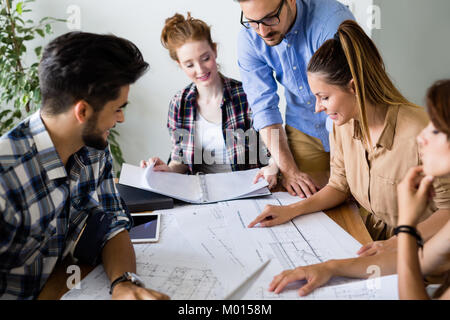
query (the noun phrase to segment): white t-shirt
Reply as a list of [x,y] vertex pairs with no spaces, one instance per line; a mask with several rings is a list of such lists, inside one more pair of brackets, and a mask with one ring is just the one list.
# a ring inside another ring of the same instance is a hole
[[205,173],[219,173],[232,171],[230,159],[228,159],[225,146],[222,129],[222,123],[216,124],[208,121],[198,112],[197,112],[195,124],[195,131],[194,142],[195,148],[200,148],[202,151],[202,164],[200,170]]

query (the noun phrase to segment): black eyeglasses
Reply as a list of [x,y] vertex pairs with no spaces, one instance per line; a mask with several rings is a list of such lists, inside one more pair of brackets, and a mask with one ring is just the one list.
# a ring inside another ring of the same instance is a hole
[[259,24],[262,24],[266,26],[274,26],[279,24],[280,22],[279,16],[281,12],[283,5],[285,2],[285,0],[282,0],[280,5],[277,11],[274,15],[269,16],[259,20],[253,20],[243,21],[243,13],[241,10],[241,17],[240,22],[244,27],[248,29],[252,28],[257,30],[258,28],[259,30]]

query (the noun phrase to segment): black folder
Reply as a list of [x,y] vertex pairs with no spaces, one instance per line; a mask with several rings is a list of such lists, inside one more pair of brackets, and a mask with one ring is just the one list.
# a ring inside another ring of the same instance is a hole
[[169,209],[173,208],[174,204],[173,199],[169,197],[148,191],[138,188],[136,188],[118,183],[116,185],[117,189],[128,208],[131,213],[156,210],[163,209]]

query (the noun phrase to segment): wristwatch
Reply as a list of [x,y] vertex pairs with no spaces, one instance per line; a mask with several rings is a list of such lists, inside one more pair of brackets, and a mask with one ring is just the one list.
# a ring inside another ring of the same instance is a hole
[[123,275],[113,281],[110,288],[110,294],[112,294],[114,287],[118,284],[125,281],[129,281],[134,284],[140,287],[145,287],[145,285],[143,281],[137,274],[130,272],[125,272]]

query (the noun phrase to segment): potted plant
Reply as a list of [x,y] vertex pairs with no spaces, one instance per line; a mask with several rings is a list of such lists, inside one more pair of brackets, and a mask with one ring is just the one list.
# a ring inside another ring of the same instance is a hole
[[[18,122],[40,108],[41,98],[39,86],[38,67],[43,47],[39,46],[34,48],[34,59],[30,59],[27,55],[31,41],[38,37],[44,38],[53,33],[52,24],[56,22],[66,22],[66,20],[49,17],[44,17],[37,23],[30,19],[25,19],[25,14],[32,11],[26,6],[36,0],[0,0],[1,5],[0,16],[0,136],[12,129]],[[109,139],[111,152],[115,161],[115,165],[120,168],[124,160],[120,147],[116,139],[118,132],[112,129]],[[35,61],[28,66],[25,59]]]

